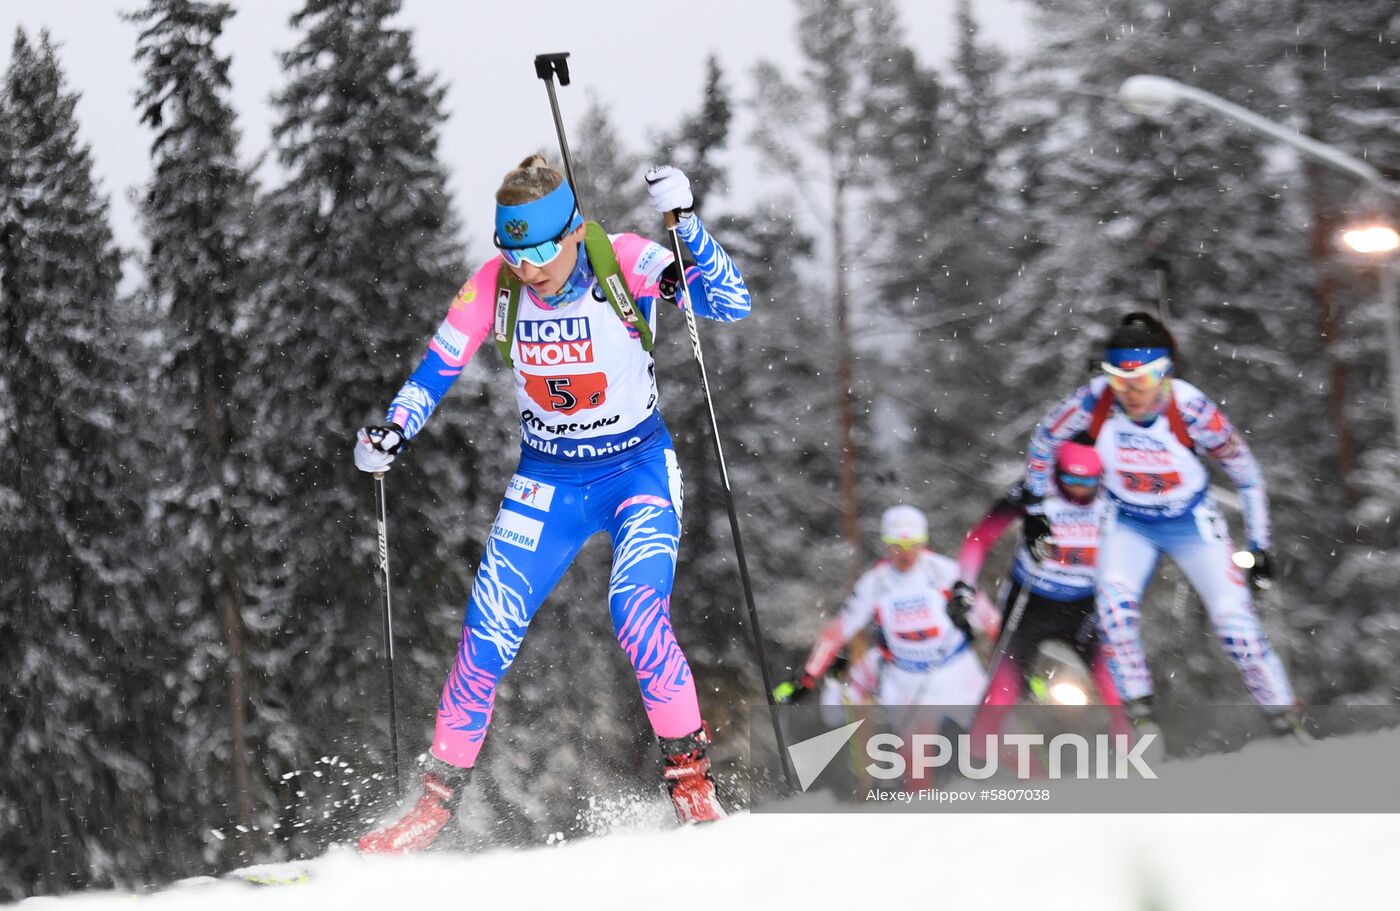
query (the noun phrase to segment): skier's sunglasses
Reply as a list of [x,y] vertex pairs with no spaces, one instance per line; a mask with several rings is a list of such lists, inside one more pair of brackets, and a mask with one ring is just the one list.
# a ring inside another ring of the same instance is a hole
[[505,262],[513,266],[519,266],[526,262],[536,267],[543,268],[557,259],[562,253],[564,248],[563,239],[577,227],[575,220],[578,211],[576,206],[563,230],[551,240],[524,247],[510,247],[504,246],[498,234],[493,234],[493,242]]
[[1079,475],[1067,473],[1062,473],[1058,475],[1060,484],[1067,486],[1097,487],[1100,479],[1096,476]]
[[901,538],[882,537],[882,542],[886,545],[901,550],[911,550],[922,546],[925,542],[916,540]]
[[1151,391],[1160,386],[1166,378],[1171,368],[1171,358],[1161,357],[1147,363],[1131,368],[1120,368],[1106,361],[1100,365],[1107,377],[1109,386],[1116,392],[1126,392],[1130,390]]

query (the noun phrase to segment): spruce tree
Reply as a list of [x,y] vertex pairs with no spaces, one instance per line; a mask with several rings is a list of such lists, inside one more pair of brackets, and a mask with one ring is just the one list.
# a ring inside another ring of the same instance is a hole
[[670,163],[684,171],[690,180],[697,210],[702,208],[708,194],[724,195],[728,189],[727,170],[720,159],[726,148],[733,118],[734,103],[723,71],[716,57],[712,55],[707,58],[705,81],[701,105],[697,110],[682,117],[681,123],[672,130],[664,132],[653,144],[657,150],[656,163]]
[[908,63],[895,10],[889,2],[860,3],[799,0],[798,43],[803,55],[802,83],[791,82],[774,64],[763,62],[756,69],[760,123],[753,136],[768,169],[791,179],[799,196],[810,204],[821,255],[827,267],[833,374],[833,406],[838,418],[838,442],[834,456],[839,467],[841,532],[851,552],[851,580],[860,566],[862,511],[861,478],[867,474],[861,454],[868,440],[867,407],[859,393],[856,361],[860,351],[853,335],[865,315],[861,305],[869,275],[864,233],[856,227],[864,222],[870,189],[882,176],[871,170],[869,157],[888,127],[882,118],[871,114],[897,112],[888,102],[886,71],[888,62]]
[[4,390],[0,428],[0,522],[7,534],[0,566],[0,660],[10,670],[0,738],[7,752],[0,778],[0,826],[23,837],[9,842],[0,893],[11,899],[90,885],[127,883],[150,869],[152,854],[144,843],[153,773],[128,717],[125,693],[150,686],[139,660],[146,628],[143,595],[136,589],[139,510],[133,494],[141,469],[139,454],[126,445],[133,371],[124,361],[130,350],[117,293],[121,262],[107,220],[107,205],[93,179],[91,158],[73,118],[77,97],[67,89],[48,33],[35,44],[19,29],[0,97],[0,159],[4,165],[0,202],[0,385]]
[[[1338,244],[1340,231],[1361,223],[1398,222],[1400,207],[1353,178],[1310,163],[1302,167],[1295,191],[1311,224],[1312,291],[1327,356],[1323,376],[1328,395],[1328,421],[1320,427],[1333,433],[1335,456],[1304,482],[1329,494],[1327,515],[1343,519],[1326,525],[1326,539],[1339,556],[1335,570],[1330,561],[1309,560],[1311,577],[1325,581],[1330,610],[1314,610],[1314,628],[1327,638],[1317,684],[1330,694],[1360,692],[1385,700],[1393,699],[1398,617],[1391,597],[1400,568],[1395,558],[1397,538],[1393,516],[1400,507],[1395,491],[1400,474],[1400,455],[1394,450],[1395,403],[1389,400],[1386,318],[1379,280],[1385,257],[1351,255]],[[1274,84],[1291,88],[1289,108],[1298,129],[1370,163],[1392,181],[1400,179],[1400,87],[1394,5],[1374,0],[1345,0],[1330,4],[1287,3],[1287,14],[1263,23],[1259,35]]]
[[142,123],[152,129],[153,176],[142,199],[141,214],[148,244],[144,293],[164,349],[157,363],[155,414],[159,414],[166,478],[158,501],[157,536],[166,555],[161,588],[172,595],[169,622],[185,642],[181,672],[171,675],[175,701],[182,706],[180,754],[164,757],[164,805],[174,818],[168,825],[192,832],[255,825],[254,804],[273,799],[257,772],[257,738],[250,740],[247,631],[243,613],[256,586],[258,553],[248,540],[248,512],[256,495],[246,487],[266,461],[237,417],[251,412],[265,390],[245,370],[245,349],[262,323],[254,307],[253,234],[254,187],[238,158],[238,134],[230,101],[229,60],[214,49],[233,10],[228,5],[175,0],[154,0],[129,18],[140,27],[135,56],[146,79],[135,101]]
[[631,150],[613,122],[603,101],[595,95],[590,95],[588,105],[576,131],[578,139],[573,151],[575,158],[575,176],[579,183],[579,198],[589,219],[597,221],[610,233],[630,233],[655,234],[656,215],[646,201],[643,177],[648,165],[639,154]]
[[[289,718],[265,764],[274,776],[301,771],[306,800],[293,812],[319,816],[333,789],[345,797],[355,782],[310,778],[315,757],[343,753],[362,776],[387,758],[387,727],[371,482],[351,461],[355,428],[382,421],[386,404],[412,369],[466,274],[444,168],[437,158],[444,88],[415,61],[410,33],[392,23],[398,0],[309,0],[290,20],[303,37],[282,59],[289,81],[274,99],[280,118],[273,132],[287,181],[265,202],[275,278],[266,288],[268,314],[258,344],[248,350],[248,368],[269,391],[249,420],[278,471],[254,480],[272,500],[254,520],[254,531],[276,549],[278,576],[261,593],[258,624],[270,637],[263,699]],[[464,381],[388,477],[390,544],[396,587],[396,630],[407,647],[396,653],[409,685],[399,689],[406,756],[425,745],[458,630],[471,567],[486,528],[463,523],[504,485],[495,419],[466,409],[481,392],[480,375]]]
[[891,127],[871,144],[872,170],[881,176],[870,192],[867,224],[871,295],[881,318],[864,320],[856,334],[864,358],[880,381],[868,384],[872,432],[884,445],[871,447],[870,462],[880,507],[903,500],[930,513],[932,547],[952,552],[966,526],[996,489],[997,471],[987,472],[984,454],[969,432],[967,416],[985,411],[987,383],[996,381],[995,364],[963,344],[977,324],[980,303],[996,298],[1014,270],[1008,247],[1005,193],[999,184],[995,82],[1001,62],[997,53],[980,41],[969,8],[960,5],[956,70],[944,78],[932,72],[906,47],[894,48],[876,64],[879,90],[871,95],[870,116]]

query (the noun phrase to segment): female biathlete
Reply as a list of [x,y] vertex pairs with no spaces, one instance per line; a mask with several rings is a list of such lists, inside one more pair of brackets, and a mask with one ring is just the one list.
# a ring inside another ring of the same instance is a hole
[[[385,424],[360,430],[354,451],[359,469],[382,473],[422,427],[480,345],[491,337],[513,372],[522,436],[520,466],[510,480],[475,577],[456,659],[442,692],[431,750],[425,759],[421,795],[403,816],[360,839],[362,852],[418,851],[436,840],[452,816],[482,747],[498,684],[517,654],[529,622],[589,536],[606,529],[614,544],[608,601],[614,630],[635,671],[645,709],[664,758],[663,777],[683,823],[722,817],[707,759],[708,732],[702,722],[690,668],[673,635],[668,615],[681,526],[682,482],[670,437],[658,409],[652,350],[658,300],[676,300],[681,273],[669,250],[634,234],[605,235],[596,224],[584,222],[569,183],[538,154],[508,173],[496,195],[495,244],[499,250],[460,288],[421,362],[388,407]],[[720,321],[737,321],[751,310],[749,293],[735,265],[693,212],[689,182],[681,171],[661,166],[645,175],[650,201],[659,212],[680,211],[679,233],[696,261],[686,276],[696,315]]]
[[[1026,487],[1032,501],[1022,526],[1028,547],[1034,552],[1051,530],[1040,501],[1050,490],[1050,472],[1062,443],[1082,432],[1092,441],[1104,464],[1103,487],[1112,505],[1099,540],[1096,610],[1107,664],[1131,718],[1142,726],[1151,722],[1153,683],[1141,642],[1140,611],[1142,596],[1162,552],[1173,557],[1204,602],[1217,634],[1256,702],[1265,709],[1276,732],[1301,734],[1301,713],[1282,662],[1273,650],[1253,609],[1250,586],[1268,584],[1272,577],[1268,507],[1261,471],[1248,446],[1215,403],[1194,386],[1172,376],[1175,341],[1163,325],[1147,313],[1127,315],[1107,340],[1101,375],[1077,391],[1039,423],[1029,446]],[[1218,464],[1239,491],[1253,564],[1248,581],[1234,563],[1227,525],[1209,491],[1209,476],[1202,455]]]
[[[1024,695],[1033,664],[1043,643],[1055,638],[1073,647],[1091,674],[1101,704],[1107,707],[1113,734],[1130,733],[1119,699],[1099,646],[1095,609],[1095,584],[1100,528],[1109,503],[1100,493],[1103,464],[1088,438],[1082,436],[1060,444],[1050,494],[1034,504],[1052,530],[1037,553],[1019,543],[1011,571],[999,599],[1002,614],[1001,635],[1006,643],[999,665],[988,670],[993,676],[971,731],[974,748],[984,743],[986,735],[999,733],[1005,718]],[[1029,502],[1023,482],[1016,482],[967,535],[958,554],[960,579],[951,591],[960,611],[968,611],[973,603],[978,577],[988,552],[1013,523],[1024,520]],[[1019,605],[1019,616],[1010,613]]]

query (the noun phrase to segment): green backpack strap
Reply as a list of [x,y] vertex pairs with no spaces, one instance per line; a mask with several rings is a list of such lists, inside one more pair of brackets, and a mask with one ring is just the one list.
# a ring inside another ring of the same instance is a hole
[[503,262],[499,271],[495,308],[494,333],[495,341],[504,363],[508,369],[513,369],[513,359],[511,354],[521,291],[521,284],[518,278]]
[[653,338],[648,322],[635,304],[623,278],[621,269],[611,242],[602,226],[593,220],[586,223],[584,243],[589,262],[604,291],[607,298],[620,318],[638,332],[643,349],[649,353],[653,351]]
[[[638,332],[643,349],[649,353],[653,351],[654,343],[649,324],[635,304],[623,278],[615,251],[604,229],[596,221],[586,222],[584,245],[588,261],[608,300],[619,318],[630,325]],[[517,276],[502,263],[498,276],[494,323],[494,338],[503,361],[508,368],[513,368],[512,348],[521,293],[521,284]]]

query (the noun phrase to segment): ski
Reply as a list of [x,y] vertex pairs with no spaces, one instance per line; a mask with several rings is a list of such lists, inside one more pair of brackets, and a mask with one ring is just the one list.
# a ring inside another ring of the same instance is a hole
[[230,871],[221,875],[219,879],[226,882],[240,882],[254,887],[302,885],[310,882],[312,878],[310,865],[302,860],[289,862],[258,864]]

